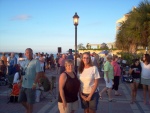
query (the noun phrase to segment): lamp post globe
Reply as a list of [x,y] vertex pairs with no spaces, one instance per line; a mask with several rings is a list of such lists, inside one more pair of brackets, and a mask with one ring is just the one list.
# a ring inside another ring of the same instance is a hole
[[75,27],[75,70],[77,74],[77,28],[79,20],[79,17],[76,12],[74,16],[73,15],[73,20]]
[[75,26],[77,26],[79,21],[79,17],[76,12],[75,15],[73,17],[73,21]]

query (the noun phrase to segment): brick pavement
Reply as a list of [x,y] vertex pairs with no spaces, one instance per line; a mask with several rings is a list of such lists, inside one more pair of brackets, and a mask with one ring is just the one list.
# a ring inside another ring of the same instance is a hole
[[[142,89],[139,89],[138,91],[137,98],[137,102],[134,104],[130,104],[130,89],[129,84],[123,83],[121,82],[120,86],[119,87],[119,92],[123,95],[121,96],[114,96],[114,94],[113,93],[113,98],[117,101],[113,102],[108,102],[108,99],[107,94],[103,94],[103,99],[98,101],[100,102],[99,103],[97,113],[150,113],[150,105],[145,105],[143,104]],[[21,104],[17,103],[8,103],[7,105],[8,97],[8,86],[0,86],[0,113],[25,113],[25,110]],[[41,101],[41,102],[35,104],[34,109],[35,107],[34,113],[59,113],[57,105],[57,99],[54,99],[50,94],[44,93],[44,95],[47,95],[45,99],[44,97]],[[46,74],[48,77],[55,76],[57,77],[56,90],[56,98],[58,94],[58,74],[56,74],[56,71],[48,71],[47,69]],[[104,87],[105,87],[105,83],[103,79],[101,77],[99,86],[100,90]],[[76,113],[83,113],[83,111],[80,107]],[[52,103],[51,101],[52,99]]]

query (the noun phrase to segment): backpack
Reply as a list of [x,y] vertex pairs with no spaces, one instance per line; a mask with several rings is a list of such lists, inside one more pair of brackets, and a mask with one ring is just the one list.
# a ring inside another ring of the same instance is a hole
[[51,86],[49,79],[46,77],[44,77],[40,79],[40,82],[43,87],[45,92],[49,91]]

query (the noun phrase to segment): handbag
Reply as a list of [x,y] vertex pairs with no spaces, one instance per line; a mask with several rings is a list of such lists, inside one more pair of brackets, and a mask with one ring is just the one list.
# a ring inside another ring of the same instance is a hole
[[128,75],[128,76],[124,78],[124,81],[127,83],[133,83],[133,77],[130,75]]

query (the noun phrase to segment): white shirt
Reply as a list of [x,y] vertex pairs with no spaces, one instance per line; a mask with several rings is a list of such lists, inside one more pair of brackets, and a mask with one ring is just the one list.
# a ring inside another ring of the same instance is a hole
[[81,74],[79,74],[79,79],[81,83],[81,92],[86,94],[90,94],[91,91],[93,86],[94,86],[95,79],[99,79],[100,77],[98,70],[96,66],[91,66],[93,67],[85,68]]
[[19,73],[17,71],[14,76],[13,83],[18,83],[20,81],[19,78]]
[[91,56],[91,61],[94,62],[95,58],[96,57]]
[[146,65],[142,62],[141,61],[142,72],[141,73],[141,77],[145,79],[150,79],[150,64]]
[[8,56],[7,59],[7,64],[9,67],[10,57],[11,56]]
[[25,58],[19,58],[17,62],[17,64],[18,64],[22,67],[26,66],[25,65]]

